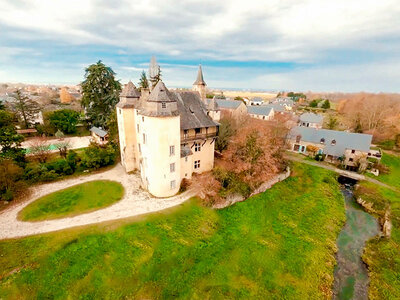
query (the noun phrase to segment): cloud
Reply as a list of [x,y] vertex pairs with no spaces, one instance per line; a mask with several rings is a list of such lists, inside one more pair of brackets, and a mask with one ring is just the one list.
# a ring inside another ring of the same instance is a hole
[[[84,65],[101,59],[110,64],[124,76],[133,76],[146,66],[149,56],[155,54],[160,61],[173,65],[165,73],[175,82],[181,82],[183,69],[190,65],[192,69],[201,61],[212,66],[218,61],[222,64],[214,71],[222,76],[218,82],[229,84],[240,82],[244,87],[262,83],[261,76],[266,73],[277,77],[268,81],[278,84],[282,78],[289,78],[287,85],[298,86],[308,84],[299,72],[304,72],[311,77],[324,78],[324,70],[335,70],[335,64],[338,72],[348,66],[355,66],[353,74],[345,74],[347,78],[363,78],[362,70],[356,66],[391,66],[385,61],[398,59],[400,51],[400,8],[396,0],[294,0],[259,0],[241,1],[237,0],[223,1],[199,0],[177,1],[122,0],[109,2],[105,0],[70,1],[34,0],[0,0],[2,11],[0,15],[0,39],[3,49],[20,49],[13,52],[8,50],[0,61],[0,67],[11,69],[15,67],[15,61],[21,61],[20,68],[40,68],[49,63],[49,78],[54,77],[50,65],[68,68],[72,65]],[[236,61],[239,72],[244,72],[245,62],[252,65],[252,76],[247,76],[247,81],[225,78],[223,71],[232,70]],[[358,83],[354,86],[395,89],[397,85],[389,86],[383,82],[383,78],[373,82]],[[266,61],[287,64],[286,73],[265,66]],[[327,88],[336,88],[338,83],[348,85],[338,77],[332,78],[331,85],[323,85]],[[76,78],[82,78],[81,67],[76,73]],[[42,58],[34,57],[34,53],[42,53]],[[288,74],[300,74],[299,79]],[[297,65],[307,69],[298,70]],[[261,66],[253,67],[259,61]]]

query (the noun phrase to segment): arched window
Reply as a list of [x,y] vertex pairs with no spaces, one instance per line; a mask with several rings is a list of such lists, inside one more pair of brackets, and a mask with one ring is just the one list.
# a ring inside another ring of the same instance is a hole
[[321,138],[320,143],[323,144],[325,143],[325,138]]

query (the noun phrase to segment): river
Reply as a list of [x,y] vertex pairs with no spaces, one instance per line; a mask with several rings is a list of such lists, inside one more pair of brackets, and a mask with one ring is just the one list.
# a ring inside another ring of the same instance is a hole
[[337,265],[334,272],[334,276],[333,299],[368,299],[368,294],[369,278],[367,268],[361,258],[362,253],[365,246],[365,242],[379,233],[379,228],[378,221],[371,215],[365,212],[355,200],[351,186],[347,184],[341,189],[345,199],[346,217],[346,223],[339,235],[337,241],[338,250],[337,257]]

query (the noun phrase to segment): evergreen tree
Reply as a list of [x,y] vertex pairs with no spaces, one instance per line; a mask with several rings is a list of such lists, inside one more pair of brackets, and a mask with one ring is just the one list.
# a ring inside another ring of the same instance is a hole
[[139,88],[140,91],[143,88],[149,88],[149,83],[147,79],[145,71],[143,70],[141,74],[140,80],[138,84]]
[[121,83],[115,79],[115,74],[113,70],[105,65],[100,60],[95,64],[93,64],[86,68],[85,73],[85,79],[81,84],[83,96],[81,102],[86,111],[87,116],[94,125],[97,126],[106,127],[107,121],[111,113],[114,109],[119,100],[119,94],[121,91]]
[[8,158],[13,159],[20,162],[24,160],[24,153],[22,148],[20,148],[21,143],[24,139],[21,135],[17,134],[15,127],[13,123],[13,115],[6,111],[2,110],[0,112],[0,158]]
[[22,94],[21,90],[17,90],[16,93],[16,98],[15,96],[16,101],[12,103],[12,108],[19,118],[24,124],[24,128],[29,128],[32,123],[39,112],[40,110],[39,104],[30,99]]

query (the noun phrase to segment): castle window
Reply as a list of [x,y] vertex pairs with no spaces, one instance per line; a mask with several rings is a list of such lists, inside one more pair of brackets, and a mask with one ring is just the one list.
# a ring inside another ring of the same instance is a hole
[[351,150],[353,151],[350,153],[354,154],[355,152],[355,150]]
[[121,114],[122,110],[120,109],[118,109],[119,114]]
[[196,142],[195,145],[195,152],[200,152],[201,150],[201,144]]
[[184,130],[184,138],[187,138],[188,136],[188,130]]
[[175,172],[175,163],[171,163],[170,166],[170,171],[171,173]]
[[188,157],[185,157],[185,162],[187,162],[188,161]]
[[170,146],[170,156],[173,156],[175,153],[175,146]]
[[143,144],[147,143],[146,142],[146,136],[143,132]]
[[352,162],[353,162],[353,158],[349,158],[349,161]]
[[296,143],[299,143],[301,139],[301,135],[297,135],[296,138]]
[[200,160],[196,160],[194,163],[194,167],[195,169],[199,169],[200,167]]
[[162,102],[161,106],[163,107],[161,108],[166,108],[166,103],[164,102]]
[[170,183],[170,189],[175,189],[176,185],[176,181],[174,180],[173,179]]

